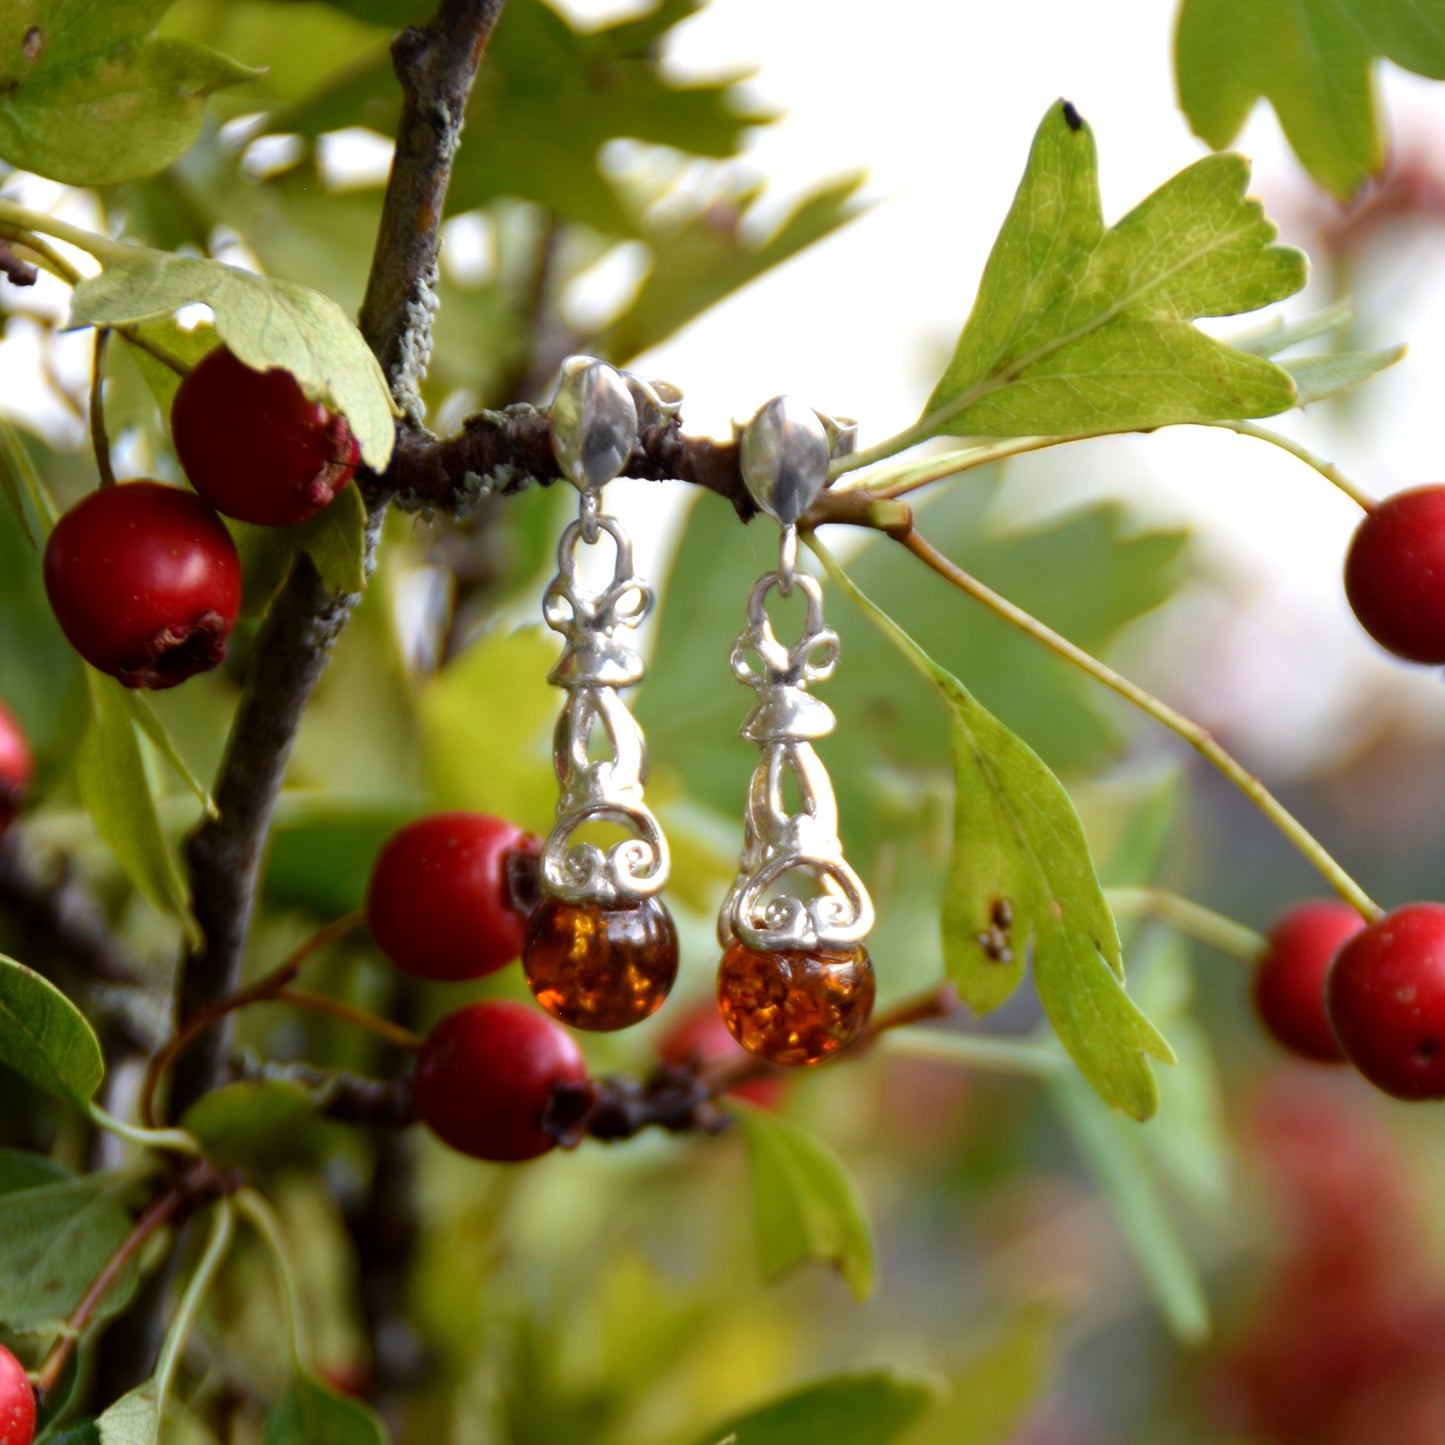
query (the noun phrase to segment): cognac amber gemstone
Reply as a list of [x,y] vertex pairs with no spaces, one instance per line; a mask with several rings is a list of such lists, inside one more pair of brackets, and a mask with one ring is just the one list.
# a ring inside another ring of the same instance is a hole
[[651,897],[636,905],[610,908],[546,898],[532,916],[523,958],[525,976],[533,994],[548,1013],[573,1028],[592,1031],[612,1031],[630,1026],[652,1014],[668,995],[677,973],[679,951],[674,921],[661,901]]
[[779,1065],[812,1065],[840,1051],[855,1038],[867,1022],[874,1002],[875,982],[870,957],[861,945],[847,951],[764,952],[735,941],[724,953],[718,975],[719,1012],[734,1038],[748,1051]]

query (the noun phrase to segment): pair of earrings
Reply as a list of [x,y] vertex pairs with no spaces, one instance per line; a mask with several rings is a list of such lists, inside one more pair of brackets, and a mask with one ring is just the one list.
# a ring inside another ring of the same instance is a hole
[[[523,962],[529,986],[546,1011],[575,1028],[611,1031],[641,1020],[662,1004],[677,974],[678,946],[673,921],[658,895],[670,871],[666,839],[642,797],[647,753],[641,729],[618,694],[643,678],[642,657],[619,634],[635,630],[652,606],[652,591],[633,569],[630,540],[617,519],[600,510],[604,484],[625,470],[641,426],[663,425],[680,410],[681,393],[665,384],[642,382],[590,357],[565,361],[550,421],[558,466],[580,493],[579,516],[561,536],[557,573],[544,598],[544,618],[566,644],[549,680],[567,693],[554,738],[554,762],[560,786],[557,818],[542,855],[542,903],[532,918]],[[852,431],[783,396],[768,403],[739,433],[742,474],[754,501],[781,526],[779,566],[756,581],[748,601],[746,626],[732,646],[731,670],[757,697],[740,731],[762,754],[750,784],[739,872],[719,911],[718,1009],[731,1033],[748,1051],[782,1065],[812,1065],[845,1047],[867,1022],[875,993],[872,966],[862,942],[874,920],[868,891],[843,856],[832,784],[812,744],[834,728],[834,714],[807,689],[831,676],[838,659],[838,635],[824,624],[821,588],[797,567],[797,521],[822,489],[831,456],[851,446]],[[774,591],[786,598],[800,591],[807,606],[803,631],[790,647],[778,641],[766,609]],[[591,591],[582,577],[583,553],[606,535],[615,553],[610,583]]]

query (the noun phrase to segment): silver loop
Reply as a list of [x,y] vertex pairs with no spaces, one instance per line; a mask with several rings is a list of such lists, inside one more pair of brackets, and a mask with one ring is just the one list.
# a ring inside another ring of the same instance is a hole
[[798,532],[796,526],[791,524],[783,527],[780,536],[778,578],[779,591],[784,598],[791,597],[798,555]]
[[589,545],[594,545],[600,538],[600,489],[591,489],[581,494],[579,506],[579,519],[582,539]]

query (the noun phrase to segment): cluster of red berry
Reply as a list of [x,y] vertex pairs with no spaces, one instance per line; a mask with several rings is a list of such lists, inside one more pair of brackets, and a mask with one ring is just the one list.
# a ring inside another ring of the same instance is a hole
[[[400,970],[414,977],[439,981],[476,980],[520,958],[537,915],[535,873],[540,841],[503,819],[478,813],[450,812],[426,816],[393,834],[375,859],[367,891],[366,916],[375,944]],[[513,1001],[475,1001],[445,1016],[430,1032],[421,1049],[414,1084],[418,1115],[446,1144],[470,1156],[495,1162],[514,1162],[539,1157],[558,1142],[543,1123],[556,1089],[587,1084],[586,1060],[571,1034],[546,1013]],[[710,1005],[685,1013],[659,1044],[659,1056],[670,1062],[693,1065],[741,1052]]]
[[1358,913],[1343,902],[1317,901],[1298,906],[1283,917],[1268,934],[1269,945],[1253,976],[1256,1008],[1267,1029],[1284,1046],[1302,1057],[1327,1062],[1350,1061],[1372,1084],[1395,1097],[1408,1100],[1445,1098],[1445,904],[1419,903],[1404,906],[1366,926]]
[[283,526],[314,516],[351,479],[361,454],[346,420],[308,397],[287,370],[254,371],[221,346],[211,351],[181,380],[170,419],[177,456],[195,492],[149,479],[99,487],[62,515],[49,537],[44,556],[44,581],[51,606],[68,641],[87,662],[132,688],[168,688],[221,662],[242,602],[242,569],[232,537],[216,513],[263,526]]

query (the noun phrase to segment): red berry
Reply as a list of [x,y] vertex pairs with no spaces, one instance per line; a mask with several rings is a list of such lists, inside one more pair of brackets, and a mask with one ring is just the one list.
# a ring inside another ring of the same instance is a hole
[[1402,907],[1360,931],[1341,948],[1327,976],[1326,995],[1327,1014],[1346,1056],[1371,1083],[1395,1097],[1410,1100],[1445,1097],[1445,904],[1419,903]]
[[0,1445],[30,1445],[35,1433],[36,1419],[36,1403],[34,1393],[23,1367],[11,1352],[0,1345]]
[[367,894],[367,920],[378,947],[404,972],[422,978],[452,981],[479,978],[520,957],[525,940],[527,916],[513,901],[510,861],[536,857],[539,841],[503,819],[479,813],[455,812],[427,816],[399,830],[385,843],[374,864]]
[[70,643],[89,663],[134,688],[167,688],[220,663],[241,603],[242,577],[236,549],[224,525],[209,506],[190,491],[142,479],[102,488],[86,495],[58,521],[46,545],[43,568],[46,591],[57,620]]
[[1348,601],[1361,625],[1381,646],[1403,658],[1420,663],[1445,664],[1445,486],[1435,485],[1399,493],[1378,504],[1356,530],[1345,561],[1344,584]]
[[307,398],[293,374],[281,369],[253,371],[223,346],[212,350],[183,378],[172,406],[171,427],[177,456],[196,491],[223,514],[258,525],[279,526],[302,521],[318,512],[350,481],[360,457],[360,449],[344,417]]
[[33,766],[28,742],[17,720],[4,703],[0,701],[0,833],[4,830],[14,818],[32,776]]
[[1365,926],[1358,911],[1338,900],[1321,900],[1298,905],[1277,922],[1268,934],[1269,947],[1255,969],[1252,993],[1257,1011],[1268,1032],[1284,1047],[1305,1058],[1325,1062],[1343,1062],[1345,1055],[1334,1036],[1325,1010],[1324,985],[1329,966],[1341,945]]
[[571,1034],[536,1009],[508,1001],[482,1001],[447,1015],[432,1031],[421,1048],[415,1083],[415,1099],[420,1119],[449,1146],[467,1155],[495,1162],[515,1162],[537,1157],[553,1148],[557,1141],[541,1127],[555,1085],[585,1083],[587,1066]]
[[[657,1055],[665,1062],[698,1070],[709,1065],[747,1060],[751,1057],[733,1037],[711,999],[700,1001],[677,1017],[657,1043]],[[728,1088],[726,1092],[754,1103],[763,1108],[776,1109],[781,1102],[786,1083],[780,1075],[752,1079]]]

